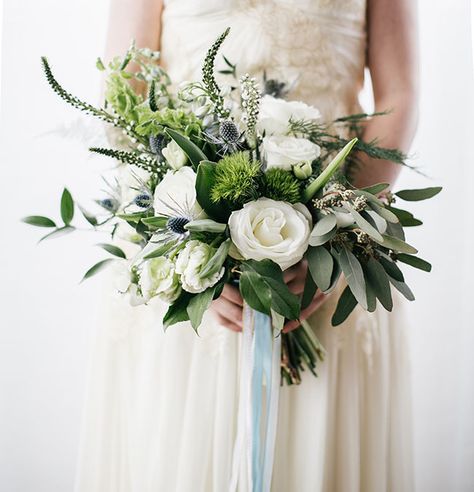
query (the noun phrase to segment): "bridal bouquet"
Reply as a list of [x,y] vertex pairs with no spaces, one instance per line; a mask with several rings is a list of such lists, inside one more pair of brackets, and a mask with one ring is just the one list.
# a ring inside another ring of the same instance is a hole
[[[302,309],[309,305],[317,290],[330,294],[343,275],[346,284],[331,320],[335,326],[343,322],[357,306],[372,312],[379,304],[388,311],[392,310],[392,287],[411,300],[415,299],[400,268],[401,263],[427,271],[431,268],[405,240],[405,228],[422,224],[410,212],[395,206],[395,202],[427,199],[440,192],[440,188],[405,190],[392,194],[384,182],[361,190],[350,185],[350,171],[357,163],[357,154],[404,163],[404,155],[396,150],[380,148],[376,142],[365,142],[360,138],[362,122],[373,115],[353,115],[322,123],[318,109],[301,102],[285,100],[287,88],[283,82],[264,78],[260,83],[248,75],[236,78],[236,67],[224,56],[227,69],[222,71],[236,83],[225,87],[217,85],[215,65],[218,50],[228,34],[226,30],[210,48],[205,59],[200,82],[187,82],[174,89],[166,72],[157,64],[159,53],[131,46],[124,58],[116,58],[106,67],[99,58],[97,68],[106,73],[105,107],[97,108],[70,94],[57,82],[45,57],[41,60],[50,87],[67,103],[106,122],[116,129],[115,148],[90,148],[92,152],[108,156],[119,162],[114,180],[108,179],[106,194],[97,201],[99,213],[93,214],[78,206],[90,228],[110,234],[113,241],[99,245],[110,255],[85,273],[87,279],[112,262],[123,266],[121,291],[135,304],[150,303],[156,298],[170,304],[162,322],[165,328],[188,319],[196,331],[213,299],[219,297],[226,282],[237,285],[245,302],[254,312],[267,314],[278,331],[286,320],[298,320]],[[288,384],[299,383],[301,370],[315,371],[316,363],[324,352],[310,327],[303,321],[300,329],[282,335],[281,375]],[[74,231],[75,202],[66,188],[61,197],[61,225],[44,216],[25,217],[27,224],[52,229],[47,238]],[[283,280],[283,271],[303,260],[309,265],[303,296],[292,294]],[[134,244],[133,254],[128,256],[117,243],[118,238]]]

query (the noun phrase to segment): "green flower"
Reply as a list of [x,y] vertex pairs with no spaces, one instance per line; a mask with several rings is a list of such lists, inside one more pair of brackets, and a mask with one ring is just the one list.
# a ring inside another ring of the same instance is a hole
[[262,191],[264,196],[279,201],[283,201],[294,204],[301,201],[301,193],[300,180],[295,177],[292,172],[277,168],[272,168],[267,170],[262,179]]
[[109,75],[106,82],[106,87],[105,98],[108,104],[113,108],[115,112],[129,122],[137,122],[138,116],[137,107],[143,102],[143,98],[135,92],[130,84],[128,79],[124,78],[120,72],[114,72]]

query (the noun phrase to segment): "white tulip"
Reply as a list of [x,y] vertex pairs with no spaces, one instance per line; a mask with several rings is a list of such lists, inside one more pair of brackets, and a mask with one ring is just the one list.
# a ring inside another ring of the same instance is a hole
[[281,168],[285,170],[291,171],[293,165],[303,163],[310,163],[319,157],[321,150],[319,146],[307,139],[301,138],[282,136],[270,136],[263,139],[262,148],[266,163],[267,169],[274,168]]
[[141,270],[139,283],[144,297],[147,299],[157,296],[165,302],[170,303],[175,302],[181,291],[178,274],[176,274],[174,262],[165,257],[157,257],[144,262]]
[[187,242],[185,247],[178,255],[176,262],[176,271],[180,276],[182,287],[185,291],[192,293],[199,293],[214,285],[220,280],[224,273],[225,269],[224,267],[216,273],[205,278],[200,277],[201,272],[215,253],[216,249],[205,243],[196,240],[192,240]]
[[288,133],[290,120],[297,121],[311,121],[318,120],[321,115],[319,110],[302,102],[296,101],[288,101],[268,95],[266,95],[261,98],[258,124],[258,128],[261,133],[265,132],[266,135],[284,135]]
[[246,203],[242,209],[232,213],[229,220],[229,227],[232,240],[235,247],[242,258],[258,260],[269,259],[275,262],[284,270],[300,261],[308,247],[308,241],[312,226],[311,216],[307,208],[301,204],[292,205],[288,203],[265,198]]
[[179,169],[185,165],[187,161],[187,156],[178,144],[173,140],[171,140],[166,147],[162,148],[162,153],[171,169],[175,170]]

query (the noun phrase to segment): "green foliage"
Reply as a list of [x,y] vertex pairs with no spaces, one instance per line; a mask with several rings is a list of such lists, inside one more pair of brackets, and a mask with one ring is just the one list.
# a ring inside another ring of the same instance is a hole
[[113,108],[115,112],[129,122],[133,121],[137,122],[138,115],[136,109],[138,105],[142,103],[143,97],[136,93],[130,83],[130,79],[124,76],[123,72],[114,72],[107,76],[105,98],[108,104]]
[[65,225],[68,226],[72,220],[74,216],[74,202],[72,197],[69,191],[65,188],[64,188],[61,199],[60,209],[61,217]]
[[296,203],[301,201],[301,181],[296,178],[293,173],[277,168],[270,168],[262,177],[262,192],[264,196],[275,200],[279,200],[291,203]]
[[258,179],[261,173],[260,168],[260,164],[256,161],[251,161],[248,153],[244,152],[239,152],[225,157],[218,162],[215,167],[214,182],[211,189],[211,199],[215,204],[222,200],[229,202],[233,208],[238,208],[246,202],[258,198]]
[[24,223],[38,227],[52,228],[56,227],[56,226],[55,222],[51,219],[47,217],[41,216],[28,216],[21,219]]
[[142,103],[136,108],[137,120],[137,124],[135,131],[142,136],[155,136],[159,134],[164,134],[166,127],[180,132],[189,138],[196,139],[201,135],[201,121],[192,113],[186,112],[182,109],[165,108],[158,111],[153,111],[149,103]]

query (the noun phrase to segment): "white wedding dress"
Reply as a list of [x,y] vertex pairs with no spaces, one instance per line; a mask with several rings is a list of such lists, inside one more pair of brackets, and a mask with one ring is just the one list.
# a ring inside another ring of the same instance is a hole
[[[131,308],[123,298],[111,296],[98,331],[92,362],[77,486],[77,492],[223,492],[228,489],[235,432],[238,388],[238,359],[240,335],[222,328],[207,314],[198,337],[187,323],[173,326],[164,334],[160,322],[164,307],[158,304]],[[318,378],[306,373],[300,386],[282,387],[272,492],[409,492],[413,490],[409,362],[404,321],[398,304],[391,315],[380,308],[372,315],[358,308],[342,326],[330,327],[330,319],[338,297],[337,291],[309,321],[327,351],[326,361],[318,366]],[[326,120],[358,111],[358,94],[364,78],[366,0],[166,0],[162,22],[162,60],[174,81],[197,79],[206,49],[228,25],[232,30],[221,51],[243,71],[295,82],[288,99],[299,99],[318,107]]]

